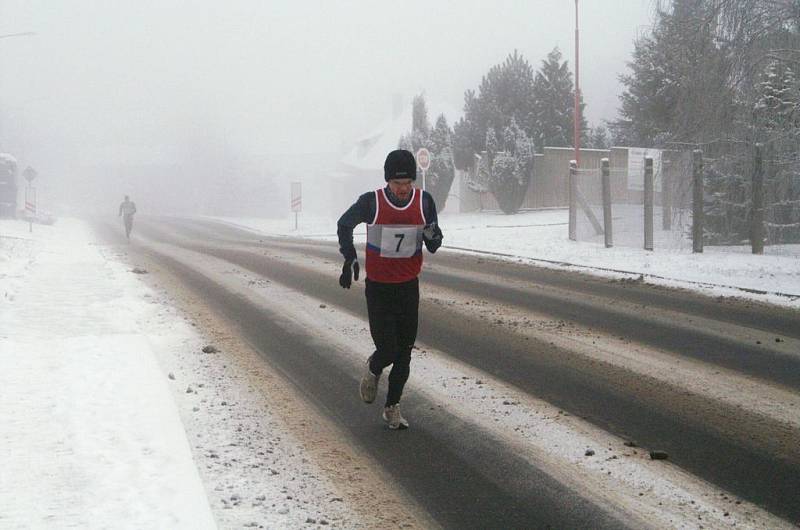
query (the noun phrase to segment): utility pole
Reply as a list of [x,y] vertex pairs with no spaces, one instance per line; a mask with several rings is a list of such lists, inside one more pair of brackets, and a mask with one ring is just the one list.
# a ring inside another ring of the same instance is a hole
[[578,0],[575,0],[575,80],[574,103],[574,150],[575,148],[574,158],[578,166],[580,165],[580,115],[579,76],[579,29],[578,6]]

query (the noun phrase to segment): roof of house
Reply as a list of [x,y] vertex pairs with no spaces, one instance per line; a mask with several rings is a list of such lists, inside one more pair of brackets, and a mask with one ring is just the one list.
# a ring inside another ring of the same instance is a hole
[[[382,171],[386,156],[389,152],[398,148],[400,137],[411,132],[413,116],[413,106],[410,102],[402,107],[402,111],[395,117],[386,118],[377,128],[357,139],[351,149],[344,155],[340,161],[344,166],[357,170],[372,171]],[[452,110],[443,105],[432,106],[428,103],[428,115],[432,126],[440,114],[444,113],[452,127],[452,116],[457,115]],[[431,112],[431,109],[437,109],[436,113]]]

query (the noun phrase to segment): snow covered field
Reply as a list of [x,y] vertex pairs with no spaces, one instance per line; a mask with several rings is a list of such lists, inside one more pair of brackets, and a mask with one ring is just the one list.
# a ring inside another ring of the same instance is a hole
[[180,341],[186,330],[144,329],[141,320],[156,311],[147,289],[118,263],[108,262],[90,242],[92,238],[83,222],[63,219],[53,226],[36,225],[31,235],[23,222],[0,221],[0,366],[0,446],[0,528],[99,527],[158,528],[214,528],[214,522],[173,398],[156,360],[149,334],[166,332],[171,340]]
[[[209,340],[163,291],[152,289],[122,261],[122,255],[98,244],[85,223],[63,218],[52,226],[35,226],[31,235],[26,224],[0,220],[0,444],[0,528],[182,528],[376,526],[329,481],[330,470],[321,470],[305,451],[309,440],[297,440],[280,418],[279,404],[264,402],[247,377],[256,367],[233,373],[223,357],[199,353]],[[409,387],[469,416],[514,444],[534,463],[566,483],[602,492],[607,501],[668,526],[681,526],[699,518],[721,525],[736,519],[744,526],[780,527],[784,524],[746,502],[732,507],[717,501],[723,493],[672,466],[654,471],[648,460],[631,454],[618,459],[610,451],[602,465],[580,458],[587,447],[619,447],[623,442],[576,418],[563,418],[558,410],[420,344],[417,375]],[[648,281],[670,283],[718,294],[748,296],[799,307],[797,298],[742,292],[739,288],[799,294],[798,246],[768,249],[769,255],[755,256],[732,249],[707,249],[705,254],[613,249],[565,241],[565,211],[553,210],[509,216],[488,213],[441,216],[446,246],[502,253],[524,258],[568,262],[582,270],[595,267],[645,274]],[[292,220],[226,220],[271,234],[335,239],[335,219],[301,219],[296,231]],[[369,352],[369,340],[363,321],[333,310],[325,329],[350,329],[344,337],[332,336],[355,367]],[[270,300],[284,300],[285,310],[296,313],[319,304],[279,295],[276,286],[238,271],[226,280]],[[744,386],[732,376],[723,382],[761,397],[765,404],[743,397],[741,405],[762,412],[789,398]],[[696,384],[692,392],[717,392],[706,384]],[[682,377],[673,384],[693,385],[691,378]],[[254,458],[253,448],[267,449]],[[711,287],[690,282],[730,286]]]

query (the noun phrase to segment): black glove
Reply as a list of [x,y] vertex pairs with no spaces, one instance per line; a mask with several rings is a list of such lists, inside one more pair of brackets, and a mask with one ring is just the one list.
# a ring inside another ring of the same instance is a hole
[[443,235],[441,230],[435,222],[429,225],[426,225],[423,231],[423,239],[429,252],[434,253],[442,245]]
[[342,272],[339,279],[339,283],[342,288],[350,289],[353,278],[357,281],[359,277],[360,267],[357,259],[346,259],[342,268]]

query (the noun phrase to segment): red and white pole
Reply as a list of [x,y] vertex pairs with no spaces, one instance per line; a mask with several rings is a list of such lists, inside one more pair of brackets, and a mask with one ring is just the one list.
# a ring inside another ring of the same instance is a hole
[[574,103],[574,147],[575,151],[574,158],[579,166],[580,163],[580,124],[581,120],[580,111],[579,73],[579,32],[578,9],[578,0],[575,0],[575,80]]

